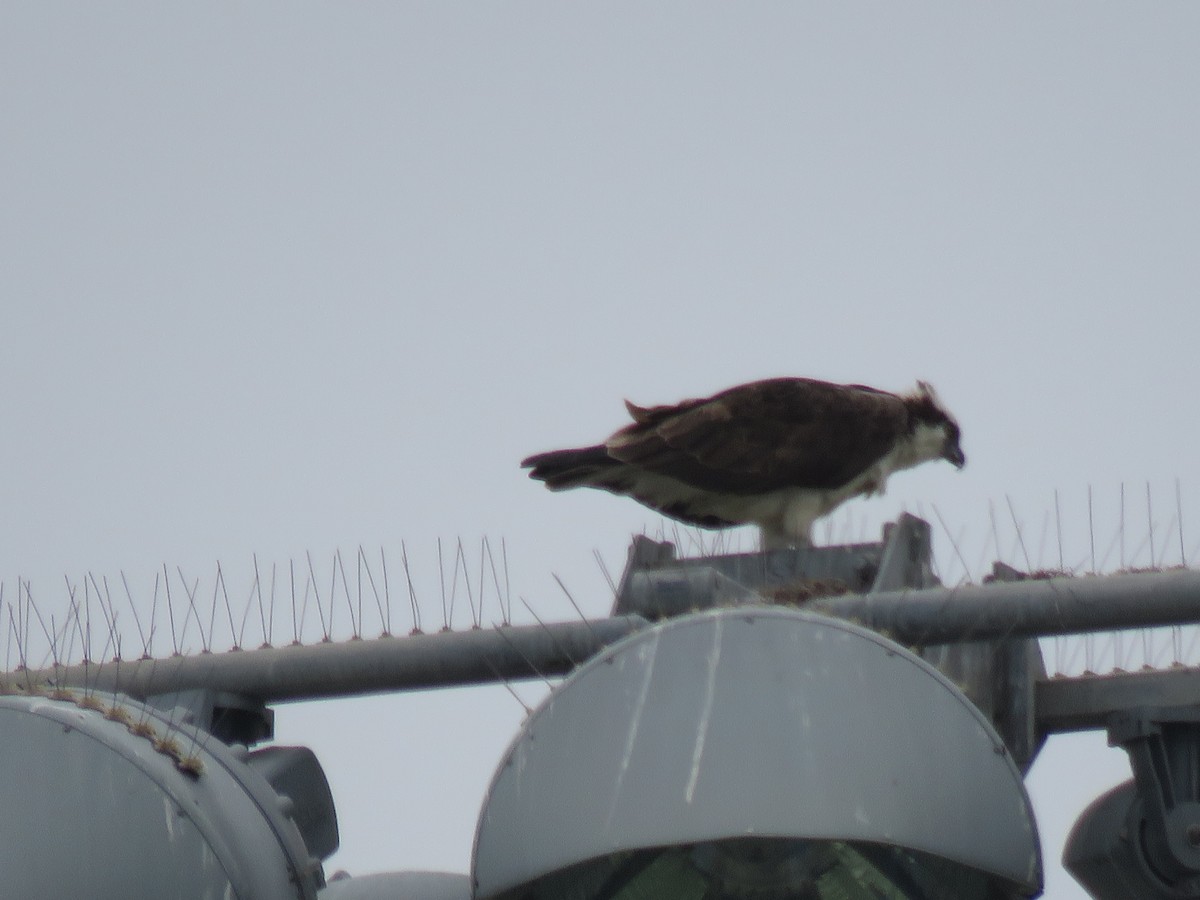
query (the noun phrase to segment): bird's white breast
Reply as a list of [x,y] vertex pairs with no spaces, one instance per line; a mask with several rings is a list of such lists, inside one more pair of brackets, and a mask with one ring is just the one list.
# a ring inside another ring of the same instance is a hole
[[945,438],[943,428],[920,425],[912,435],[900,439],[889,452],[843,486],[830,489],[791,487],[754,495],[739,495],[696,488],[669,477],[648,472],[639,472],[634,495],[654,499],[659,506],[681,505],[697,516],[710,515],[732,523],[756,523],[771,537],[773,543],[811,543],[811,524],[850,498],[860,495],[880,494],[884,492],[887,479],[892,473],[941,456]]

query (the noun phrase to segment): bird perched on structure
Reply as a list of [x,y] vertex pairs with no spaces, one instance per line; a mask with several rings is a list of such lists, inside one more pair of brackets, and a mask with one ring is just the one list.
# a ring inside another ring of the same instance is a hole
[[945,459],[960,469],[965,464],[958,423],[940,403],[931,386],[919,381],[914,392],[900,396],[861,385],[841,385],[805,378],[776,378],[736,386],[707,398],[686,400],[674,405],[641,407],[625,401],[632,421],[599,445],[534,454],[520,464],[553,491],[585,486],[629,496],[671,518],[709,529],[755,524],[762,530],[764,546],[810,546],[812,523],[852,497],[883,493],[888,475],[930,460]]

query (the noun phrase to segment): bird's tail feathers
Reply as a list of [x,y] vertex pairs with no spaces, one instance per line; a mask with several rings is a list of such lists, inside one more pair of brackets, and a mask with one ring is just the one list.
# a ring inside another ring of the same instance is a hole
[[530,478],[546,483],[547,488],[557,491],[582,486],[596,486],[606,471],[622,465],[609,456],[604,445],[596,445],[590,447],[552,451],[531,456],[522,461],[521,466],[530,469]]

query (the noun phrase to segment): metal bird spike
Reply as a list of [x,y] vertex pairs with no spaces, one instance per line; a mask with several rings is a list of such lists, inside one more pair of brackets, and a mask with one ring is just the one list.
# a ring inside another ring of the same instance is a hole
[[450,620],[452,616],[452,609],[447,609],[447,601],[444,564],[441,538],[439,537],[437,543],[438,553],[439,575],[441,592],[443,631],[450,631]]
[[1180,556],[1180,567],[1187,567],[1187,557],[1185,551],[1183,524],[1183,513],[1180,480],[1177,476],[1175,479],[1175,493],[1177,513]]
[[[370,565],[366,558],[363,546],[360,544],[358,549],[359,559],[359,577],[361,582],[361,573],[365,570],[368,582],[374,598],[378,612],[382,636],[390,636],[390,623],[386,617],[382,602],[373,575]],[[360,584],[360,599],[361,597],[361,583]]]
[[1150,483],[1147,479],[1146,486],[1146,502],[1147,516],[1148,538],[1150,554],[1150,567],[1154,568],[1157,564],[1155,549],[1154,534],[1154,525],[1152,507],[1152,495]]
[[[335,573],[339,574],[346,602],[347,610],[351,620],[351,637],[361,639],[362,635],[361,608],[361,590],[359,594],[359,605],[357,618],[350,593],[342,556],[338,547],[335,554],[335,560],[336,564]],[[333,602],[331,589],[331,607]]]
[[405,572],[413,620],[413,633],[423,633],[421,616],[412,579],[409,561],[404,542],[402,542],[402,561]]
[[[258,562],[257,553],[253,554],[254,580],[253,585],[257,595],[257,600],[260,622],[262,641],[262,647],[270,646],[262,593],[262,588]],[[274,576],[274,568],[272,574],[272,602],[273,600]]]

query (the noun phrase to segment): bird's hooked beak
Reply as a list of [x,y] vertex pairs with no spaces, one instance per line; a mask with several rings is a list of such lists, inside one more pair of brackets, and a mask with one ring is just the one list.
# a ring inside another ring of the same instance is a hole
[[961,469],[965,464],[965,456],[957,441],[948,442],[943,451],[943,458],[953,464],[957,469]]

